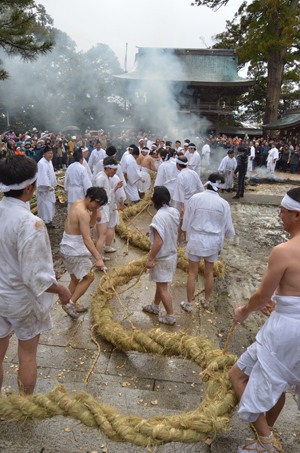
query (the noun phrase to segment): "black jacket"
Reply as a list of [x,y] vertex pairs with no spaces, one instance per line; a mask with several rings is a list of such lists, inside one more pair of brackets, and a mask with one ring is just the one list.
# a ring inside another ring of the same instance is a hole
[[237,166],[234,173],[236,174],[240,172],[241,173],[245,173],[247,172],[248,162],[248,154],[246,150],[245,152],[241,153],[239,153],[236,159],[237,159]]

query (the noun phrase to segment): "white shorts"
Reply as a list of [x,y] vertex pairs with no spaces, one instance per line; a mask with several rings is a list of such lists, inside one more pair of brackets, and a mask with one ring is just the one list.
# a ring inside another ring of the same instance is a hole
[[194,255],[186,251],[186,255],[188,259],[194,262],[200,262],[201,258],[203,257],[204,260],[208,262],[213,263],[217,261],[218,259],[218,252],[212,255],[208,256],[200,256]]
[[171,282],[173,279],[176,270],[177,262],[177,255],[176,257],[169,259],[157,259],[158,264],[155,265],[154,268],[148,270],[149,276],[149,281],[166,283],[167,282]]
[[31,312],[30,314],[25,317],[21,318],[12,318],[0,317],[0,338],[4,338],[13,333],[14,331],[18,339],[22,341],[26,341],[31,339],[37,336],[42,332],[47,331],[52,329],[53,325],[50,313],[48,314],[42,322],[37,318],[35,312]]
[[63,260],[63,263],[66,269],[69,274],[72,274],[79,280],[87,275],[91,268],[92,264],[91,260],[89,259],[91,255],[77,256],[67,256],[61,253],[60,253]]
[[244,373],[248,376],[250,376],[252,370],[257,361],[257,353],[256,342],[255,342],[250,346],[248,347],[246,351],[242,354],[240,358],[238,359],[237,364],[240,370],[243,371],[244,369]]
[[96,224],[99,224],[108,223],[110,218],[109,206],[104,206],[100,207],[101,220],[100,221],[96,221]]
[[117,225],[119,224],[119,215],[117,209],[116,211],[110,212],[109,222],[108,220],[107,225],[108,228],[113,228]]

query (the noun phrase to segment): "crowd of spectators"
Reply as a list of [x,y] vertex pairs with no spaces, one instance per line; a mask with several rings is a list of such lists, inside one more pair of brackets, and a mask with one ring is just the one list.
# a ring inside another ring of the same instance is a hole
[[[101,142],[101,148],[105,149],[112,144],[117,150],[117,160],[120,160],[127,147],[132,143],[138,144],[140,139],[144,139],[144,145],[150,149],[152,143],[156,142],[158,148],[165,148],[167,142],[171,140],[171,148],[175,148],[175,141],[179,138],[176,136],[172,137],[160,132],[125,130],[117,134],[109,134],[102,130],[93,134],[87,132],[84,136],[68,134],[56,134],[34,130],[30,132],[16,133],[8,128],[0,137],[0,158],[14,154],[25,154],[38,162],[43,155],[43,150],[46,145],[53,151],[53,165],[55,170],[65,168],[74,161],[74,151],[85,148],[89,149],[89,156],[98,143]],[[284,172],[300,173],[300,153],[298,145],[294,145],[289,141],[278,138],[272,140],[261,137],[254,137],[250,140],[249,136],[239,137],[231,137],[224,134],[217,134],[213,131],[204,135],[195,136],[188,134],[197,147],[199,153],[205,144],[210,145],[211,161],[220,162],[229,149],[233,149],[236,155],[238,146],[244,146],[247,150],[254,146],[255,150],[255,156],[253,162],[253,168],[260,167],[266,167],[268,155],[273,142],[279,153],[279,158],[276,164],[276,170]]]

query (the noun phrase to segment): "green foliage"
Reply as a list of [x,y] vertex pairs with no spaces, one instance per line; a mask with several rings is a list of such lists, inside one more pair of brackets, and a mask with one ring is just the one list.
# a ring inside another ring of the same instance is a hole
[[[249,120],[267,123],[277,118],[277,112],[281,113],[288,104],[292,105],[299,97],[299,91],[296,86],[300,81],[299,63],[300,59],[300,6],[298,0],[253,0],[251,3],[244,1],[239,8],[232,21],[226,21],[226,30],[215,37],[216,43],[213,47],[235,49],[239,58],[239,69],[248,64],[248,78],[252,78],[257,81],[256,85],[250,88],[249,92],[240,97],[239,103],[242,111],[241,120]],[[226,0],[199,0],[195,4],[208,6],[212,8],[216,8],[227,4]]]
[[[36,5],[33,0],[0,0],[0,46],[7,55],[12,56],[18,55],[25,60],[33,61],[40,55],[44,55],[53,48],[53,40],[48,26],[49,18],[46,13],[45,8],[41,5]],[[5,69],[0,69],[0,79],[8,78],[9,74]]]

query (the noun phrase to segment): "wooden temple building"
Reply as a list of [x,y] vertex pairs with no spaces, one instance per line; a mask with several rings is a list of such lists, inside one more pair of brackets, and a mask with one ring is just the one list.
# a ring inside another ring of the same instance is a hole
[[280,119],[268,124],[264,124],[263,128],[266,132],[273,131],[277,131],[277,136],[287,141],[291,141],[293,145],[300,144],[300,108],[296,108],[294,109],[286,110]]
[[[218,132],[220,121],[232,114],[232,108],[224,102],[220,102],[221,98],[240,95],[248,91],[255,81],[239,77],[237,68],[238,60],[235,50],[221,49],[197,49],[165,48],[151,48],[139,47],[134,66],[132,70],[116,77],[125,80],[132,86],[136,85],[138,90],[150,83],[164,83],[172,85],[172,91],[176,95],[177,113],[181,115],[194,115],[207,118],[211,124],[210,128]],[[148,99],[146,94],[143,99]]]

